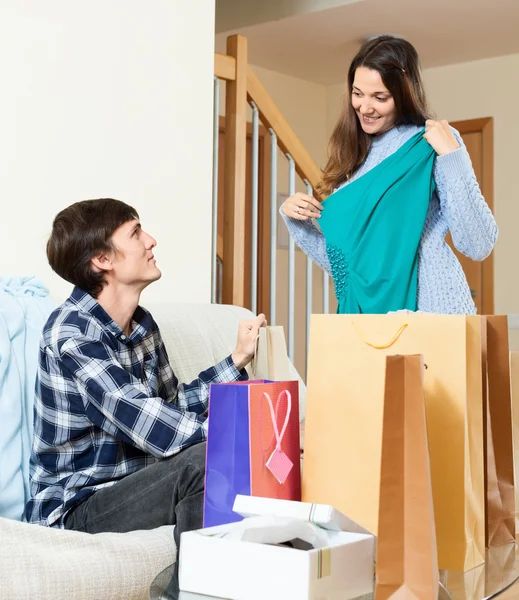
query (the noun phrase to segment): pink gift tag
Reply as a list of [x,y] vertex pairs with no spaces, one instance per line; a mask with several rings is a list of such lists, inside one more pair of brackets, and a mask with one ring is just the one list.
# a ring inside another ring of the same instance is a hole
[[293,467],[293,463],[284,452],[276,448],[268,460],[266,466],[278,481],[281,484],[285,483],[288,476]]
[[269,404],[273,428],[276,440],[276,447],[272,454],[266,463],[266,466],[271,472],[280,484],[283,484],[286,480],[293,467],[293,463],[281,449],[282,442],[289,420],[291,409],[291,393],[287,390],[285,390],[278,395],[277,406],[281,398],[284,393],[287,397],[287,410],[284,423],[281,432],[279,432],[275,413],[272,401],[268,393],[263,393]]

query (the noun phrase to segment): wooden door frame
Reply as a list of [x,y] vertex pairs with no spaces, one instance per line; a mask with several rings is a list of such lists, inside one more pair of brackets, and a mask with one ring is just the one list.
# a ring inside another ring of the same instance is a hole
[[[267,129],[260,124],[259,131],[258,206],[258,263],[257,302],[258,310],[266,315],[268,321],[270,315],[270,233],[271,229],[270,218],[270,176],[271,154],[270,135]],[[226,133],[226,121],[225,116],[219,116],[219,133]],[[217,243],[217,254],[221,259],[223,255],[223,240],[219,236]],[[252,138],[252,123],[247,122],[247,138]],[[250,232],[251,223],[247,221],[246,226]],[[249,294],[248,289],[245,294],[246,299]],[[246,265],[246,269],[250,269],[250,265]]]
[[[450,124],[458,130],[460,134],[481,133],[482,137],[482,174],[481,191],[492,213],[494,213],[494,121],[493,117],[481,118],[454,122]],[[485,314],[494,314],[494,252],[482,262],[482,303]]]

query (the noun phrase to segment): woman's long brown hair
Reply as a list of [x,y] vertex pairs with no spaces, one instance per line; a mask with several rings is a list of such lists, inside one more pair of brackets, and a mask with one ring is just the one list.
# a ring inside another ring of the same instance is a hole
[[371,145],[371,136],[364,132],[351,102],[351,95],[356,70],[360,67],[376,70],[380,75],[385,86],[394,98],[396,113],[396,125],[407,124],[424,125],[428,117],[427,104],[421,74],[419,58],[415,48],[405,40],[388,35],[383,35],[368,41],[363,45],[351,63],[348,73],[345,100],[342,112],[333,132],[328,147],[328,161],[323,171],[323,178],[316,190],[322,195],[327,196],[333,192],[335,188],[351,177],[366,159]]

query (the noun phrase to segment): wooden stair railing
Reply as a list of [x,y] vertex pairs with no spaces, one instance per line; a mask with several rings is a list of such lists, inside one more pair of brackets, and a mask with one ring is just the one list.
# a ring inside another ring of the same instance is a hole
[[245,243],[246,151],[246,135],[248,102],[252,101],[257,106],[261,123],[275,132],[279,148],[294,159],[297,174],[304,180],[308,181],[314,189],[321,179],[321,171],[301,142],[248,63],[247,39],[240,35],[232,35],[227,40],[227,54],[215,53],[214,72],[216,77],[226,81],[226,127],[224,193],[224,228],[223,243],[218,238],[218,254],[222,260],[223,268],[223,302],[243,306],[245,298],[245,269],[249,267],[245,263]]

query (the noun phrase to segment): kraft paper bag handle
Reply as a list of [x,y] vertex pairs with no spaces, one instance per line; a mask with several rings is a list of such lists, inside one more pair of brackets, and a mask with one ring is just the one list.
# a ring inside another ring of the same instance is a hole
[[385,343],[381,344],[376,344],[368,341],[359,328],[356,323],[352,321],[352,325],[363,342],[369,346],[375,349],[386,349],[391,347],[400,337],[404,331],[408,327],[407,323],[403,324],[389,341]]

